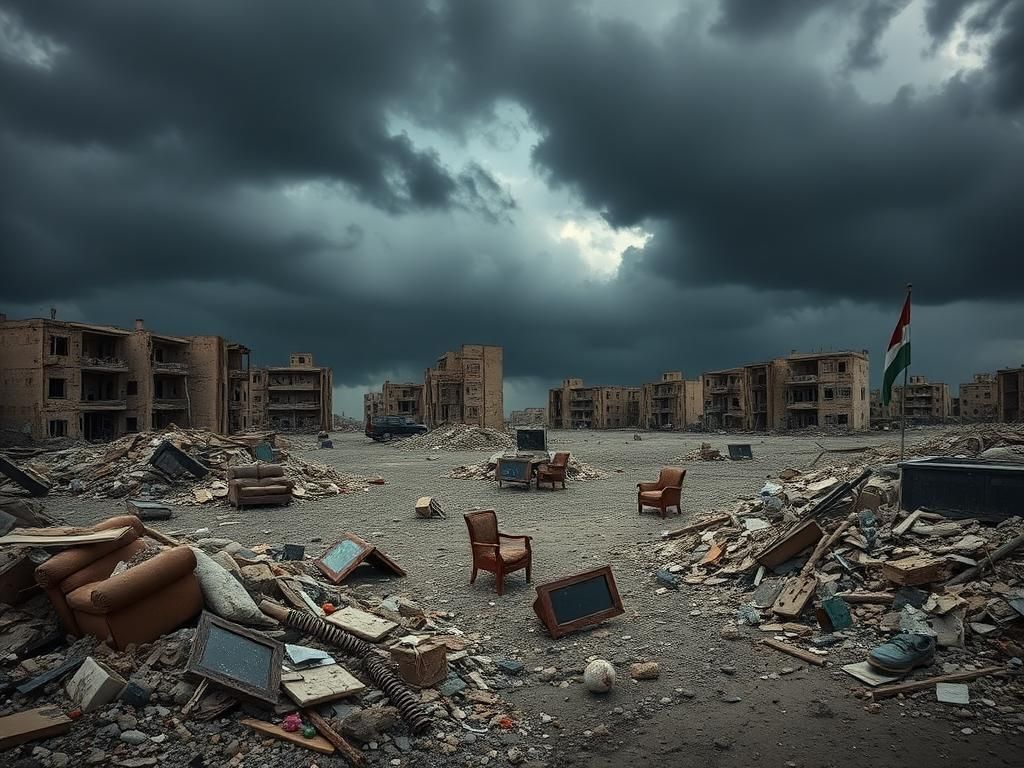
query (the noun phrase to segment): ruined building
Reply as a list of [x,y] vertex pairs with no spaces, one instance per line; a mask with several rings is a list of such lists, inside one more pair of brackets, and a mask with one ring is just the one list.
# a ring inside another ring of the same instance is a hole
[[640,387],[602,386],[586,386],[582,379],[565,379],[560,388],[549,390],[548,426],[557,429],[600,429],[633,428],[639,426],[641,391]]
[[432,428],[445,424],[457,423],[501,429],[504,423],[503,396],[503,350],[501,346],[478,345],[463,345],[459,350],[448,352],[437,360],[437,364],[425,371],[423,399],[423,421]]
[[266,416],[259,426],[276,431],[314,431],[331,429],[333,418],[333,377],[331,368],[316,367],[311,353],[292,353],[289,357],[289,366],[260,368],[251,384],[253,399],[260,397],[259,401],[254,402],[254,408]]
[[36,438],[59,437],[110,440],[126,433],[156,429],[172,424],[201,427],[226,434],[231,429],[229,390],[232,360],[242,360],[229,354],[229,348],[244,349],[217,336],[179,337],[153,333],[138,319],[133,330],[52,319],[5,320],[0,315],[0,427],[24,432]]
[[1010,423],[1024,421],[1024,366],[1013,369],[1001,369],[997,373],[998,416],[1000,421]]
[[756,431],[797,429],[822,426],[836,426],[856,430],[866,429],[869,425],[868,376],[868,356],[866,352],[843,351],[822,353],[795,353],[766,362],[703,374],[704,421],[709,429],[731,429]]
[[364,418],[368,420],[376,416],[400,416],[411,420],[417,423],[422,423],[424,416],[424,385],[415,383],[392,383],[386,380],[382,387],[382,391],[378,393],[364,393]]
[[925,376],[910,376],[907,384],[905,404],[901,406],[903,394],[903,384],[893,385],[890,407],[893,418],[899,418],[902,406],[907,422],[922,423],[944,422],[952,415],[949,386],[940,382],[931,382]]
[[976,373],[971,382],[961,384],[959,390],[959,415],[963,420],[989,422],[998,420],[998,386],[996,376],[990,373]]
[[882,394],[880,389],[870,390],[869,397],[870,407],[869,418],[872,424],[891,420],[891,405],[884,405],[882,399]]
[[664,372],[658,382],[642,384],[640,399],[640,426],[650,429],[672,429],[681,430],[701,423],[703,412],[703,401],[702,380],[686,381],[681,371]]

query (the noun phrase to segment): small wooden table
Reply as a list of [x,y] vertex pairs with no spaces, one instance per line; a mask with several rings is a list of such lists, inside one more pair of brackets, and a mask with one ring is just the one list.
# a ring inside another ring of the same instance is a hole
[[528,491],[538,466],[550,461],[550,456],[546,452],[536,454],[525,454],[503,455],[498,457],[495,472],[495,476],[500,488],[503,482],[525,485]]

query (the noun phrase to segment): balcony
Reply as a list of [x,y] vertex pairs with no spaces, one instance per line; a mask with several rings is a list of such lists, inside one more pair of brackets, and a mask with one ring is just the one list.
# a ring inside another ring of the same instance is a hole
[[317,402],[291,402],[289,403],[272,403],[268,404],[268,409],[272,411],[310,410],[319,410],[321,405]]
[[240,401],[232,400],[229,403],[229,409],[233,411],[240,410],[246,405]]
[[318,382],[309,382],[308,383],[290,384],[269,384],[267,388],[271,392],[294,391],[319,391],[321,388]]
[[86,357],[82,356],[80,366],[83,371],[114,372],[123,372],[127,371],[128,367],[127,361],[119,358],[108,358]]
[[792,410],[817,410],[819,407],[819,401],[791,401],[787,403],[787,409]]
[[788,383],[791,385],[806,384],[813,384],[818,382],[818,376],[815,374],[804,374],[800,375],[792,375]]
[[729,390],[729,387],[725,385],[715,385],[710,387],[708,391],[712,394],[727,394]]
[[188,371],[188,365],[182,362],[154,361],[152,363],[153,373],[165,375],[187,375]]
[[229,378],[236,380],[244,380],[249,378],[249,371],[242,369],[231,369],[229,372]]
[[153,411],[185,411],[187,408],[187,402],[185,399],[171,398],[155,398],[153,402]]
[[84,400],[80,402],[80,410],[85,411],[114,411],[126,409],[126,400],[122,399],[113,399],[111,400]]

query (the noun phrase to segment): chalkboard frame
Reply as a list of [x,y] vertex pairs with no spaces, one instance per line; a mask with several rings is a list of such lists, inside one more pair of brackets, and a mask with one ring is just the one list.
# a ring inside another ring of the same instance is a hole
[[[537,460],[528,457],[510,456],[502,456],[498,460],[495,470],[495,477],[500,488],[503,482],[517,484],[525,485],[528,491],[533,479],[534,471]],[[513,477],[505,477],[501,475],[502,465],[516,466],[521,468],[525,468],[525,472],[519,474],[525,474],[525,479]]]
[[[537,597],[533,605],[534,611],[553,639],[557,639],[587,626],[596,624],[625,612],[621,600],[610,565],[606,565],[536,586]],[[570,622],[560,623],[552,605],[551,592],[578,583],[589,581],[600,576],[605,578],[613,604],[611,608],[588,615]]]
[[[279,693],[284,648],[283,644],[261,633],[223,619],[207,611],[202,612],[198,624],[192,650],[185,669],[193,675],[208,679],[225,687],[235,690],[252,699],[276,706]],[[232,634],[240,636],[253,643],[267,647],[271,650],[270,667],[267,686],[258,686],[227,675],[217,670],[204,666],[202,661],[209,640],[210,630],[215,626]]]
[[[328,547],[321,556],[314,561],[315,567],[323,573],[326,578],[334,584],[339,584],[353,572],[363,562],[369,560],[390,570],[400,577],[406,576],[406,572],[394,561],[375,546],[357,535],[346,531],[343,536]],[[336,571],[326,564],[323,559],[335,548],[346,540],[359,545],[363,550],[361,554],[355,558],[341,571]]]
[[[374,551],[374,546],[360,537],[350,532],[345,532],[342,537],[329,546],[313,564],[333,583],[338,585],[367,558]],[[349,541],[359,545],[363,552],[351,561],[343,570],[337,572],[323,561],[334,549],[345,541]]]

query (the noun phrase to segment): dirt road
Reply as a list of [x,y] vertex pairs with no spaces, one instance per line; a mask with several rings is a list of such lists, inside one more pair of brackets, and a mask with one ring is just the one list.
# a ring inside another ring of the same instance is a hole
[[[452,611],[463,630],[493,636],[492,646],[526,663],[523,686],[500,692],[522,710],[531,737],[504,735],[508,747],[522,745],[526,760],[554,766],[687,765],[720,766],[921,766],[979,764],[998,766],[1024,765],[1024,703],[1001,700],[996,707],[973,703],[965,709],[937,703],[929,691],[913,702],[886,701],[876,715],[849,692],[854,682],[834,666],[806,669],[797,660],[753,645],[750,639],[728,642],[718,632],[734,613],[707,588],[687,587],[658,597],[649,550],[660,531],[711,509],[730,506],[738,495],[755,495],[766,477],[788,467],[804,468],[821,451],[817,443],[832,447],[892,443],[894,435],[875,434],[850,437],[712,436],[717,448],[730,441],[752,443],[755,461],[691,462],[684,489],[683,516],[664,522],[652,514],[636,515],[635,482],[656,479],[658,468],[699,446],[702,436],[645,433],[639,442],[626,432],[552,432],[551,447],[566,450],[609,474],[606,479],[570,484],[567,491],[500,489],[491,481],[448,479],[452,467],[484,460],[489,452],[402,451],[355,434],[336,434],[334,450],[315,451],[312,438],[295,438],[293,449],[305,457],[333,464],[349,474],[384,476],[387,484],[370,490],[278,509],[183,508],[172,526],[181,529],[217,524],[216,514],[245,522],[219,532],[250,546],[260,542],[299,543],[315,554],[346,529],[372,540],[409,572],[393,589],[433,608]],[[504,597],[497,597],[489,573],[468,586],[470,559],[461,512],[471,507],[495,508],[504,531],[534,536],[534,581],[542,581],[611,562],[627,612],[597,629],[552,641],[542,630],[531,609],[534,592],[519,573],[510,577]],[[618,684],[608,696],[594,697],[578,682],[588,657],[609,658],[618,668]],[[91,523],[116,511],[120,503],[55,498],[50,507],[74,523]],[[414,519],[414,500],[423,494],[438,497],[450,515],[446,521]],[[629,681],[628,663],[645,658],[659,661],[663,673],[657,681]],[[465,744],[451,758],[451,765],[480,764],[493,746]],[[408,765],[437,765],[437,754],[413,756]],[[535,668],[557,668],[552,682],[541,682]],[[489,764],[508,765],[501,751]]]

